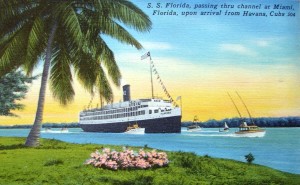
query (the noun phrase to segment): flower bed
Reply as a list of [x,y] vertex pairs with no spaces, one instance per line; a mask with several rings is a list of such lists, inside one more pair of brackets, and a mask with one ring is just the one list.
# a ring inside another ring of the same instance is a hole
[[147,169],[153,167],[162,167],[168,165],[169,161],[165,152],[158,152],[154,150],[147,152],[142,149],[140,149],[138,153],[134,152],[133,150],[129,150],[125,148],[124,148],[122,152],[112,151],[108,148],[104,148],[101,153],[99,150],[94,151],[96,152],[91,153],[91,158],[86,161],[85,164],[90,164],[96,167],[106,168],[115,170],[120,169]]

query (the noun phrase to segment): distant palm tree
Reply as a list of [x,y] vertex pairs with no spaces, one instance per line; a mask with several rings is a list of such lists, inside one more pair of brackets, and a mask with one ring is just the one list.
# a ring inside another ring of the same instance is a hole
[[11,0],[7,1],[0,1],[0,76],[22,66],[29,76],[42,58],[44,63],[37,109],[34,123],[25,143],[26,146],[38,146],[43,113],[46,87],[50,69],[50,85],[53,95],[61,104],[65,105],[72,101],[75,93],[72,86],[73,76],[71,72],[74,68],[75,74],[84,87],[92,92],[95,87],[99,87],[101,93],[110,91],[107,85],[103,84],[107,78],[103,71],[103,67],[107,68],[108,73],[114,84],[119,85],[119,80],[121,75],[114,57],[113,53],[102,38],[102,34],[108,35],[118,40],[123,43],[132,45],[138,49],[142,48],[141,44],[120,25],[126,25],[140,32],[149,31],[151,27],[151,22],[148,16],[132,3],[125,0],[76,0],[64,1],[42,0]]

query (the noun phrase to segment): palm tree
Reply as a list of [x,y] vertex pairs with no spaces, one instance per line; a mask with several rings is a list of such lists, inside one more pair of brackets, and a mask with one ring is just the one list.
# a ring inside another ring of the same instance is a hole
[[114,57],[113,53],[102,38],[102,34],[106,34],[118,40],[123,43],[131,45],[138,49],[142,48],[141,44],[121,25],[126,25],[140,32],[150,31],[151,23],[148,16],[132,3],[125,0],[76,0],[64,1],[42,0],[11,0],[9,1],[0,1],[0,76],[20,67],[24,68],[27,74],[31,75],[34,69],[39,63],[39,59],[43,59],[43,69],[38,104],[34,123],[25,143],[26,146],[38,146],[39,142],[40,130],[42,121],[46,87],[48,78],[50,81],[50,88],[54,97],[63,105],[65,105],[72,101],[75,94],[72,84],[73,78],[72,70],[84,87],[92,92],[95,87],[102,87],[98,89],[104,89],[108,87],[104,82],[106,78],[102,78],[104,75],[102,67],[106,68],[109,76],[112,80],[114,84],[119,85],[119,80],[121,75]]

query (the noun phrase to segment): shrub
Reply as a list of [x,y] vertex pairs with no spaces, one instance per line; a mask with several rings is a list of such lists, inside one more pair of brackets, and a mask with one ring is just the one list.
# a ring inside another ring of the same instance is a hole
[[245,158],[249,165],[250,164],[255,160],[255,157],[251,154],[253,153],[248,153],[250,154],[245,155]]
[[197,159],[197,155],[194,153],[185,152],[181,152],[179,151],[177,156],[176,157],[176,165],[180,167],[187,168],[193,168],[195,165],[195,163]]
[[205,153],[204,158],[210,158],[212,157],[207,154],[206,155]]
[[134,152],[133,150],[129,150],[125,148],[124,147],[123,152],[112,151],[108,148],[104,148],[101,153],[99,150],[94,151],[96,152],[91,153],[91,158],[86,161],[85,164],[90,164],[96,167],[98,167],[110,169],[114,170],[121,169],[145,169],[153,167],[162,167],[168,165],[169,161],[165,152],[157,152],[154,150],[150,151],[152,152],[147,152],[142,149],[140,149],[138,153]]
[[64,162],[60,159],[52,159],[54,160],[50,160],[44,163],[44,166],[49,166],[63,164]]

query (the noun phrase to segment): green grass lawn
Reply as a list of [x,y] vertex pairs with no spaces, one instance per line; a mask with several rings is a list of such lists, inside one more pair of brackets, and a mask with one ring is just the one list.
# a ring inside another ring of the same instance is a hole
[[[29,148],[22,146],[26,138],[14,138],[0,137],[0,185],[21,184],[68,184],[73,185],[82,184],[86,185],[91,184],[134,185],[160,184],[165,185],[171,184],[175,185],[204,184],[226,184],[230,185],[235,184],[257,185],[266,184],[293,184],[297,185],[300,184],[300,175],[286,173],[266,167],[254,164],[250,165],[246,163],[224,159],[217,159],[206,156],[198,156],[192,153],[180,152],[167,152],[170,162],[167,167],[144,170],[121,170],[115,171],[93,167],[89,165],[84,165],[85,160],[89,158],[89,154],[102,147],[109,147],[116,150],[121,150],[122,146],[115,146],[88,144],[74,144],[63,142],[57,140],[41,139],[41,146],[37,148]],[[137,150],[140,148],[131,148]]]

